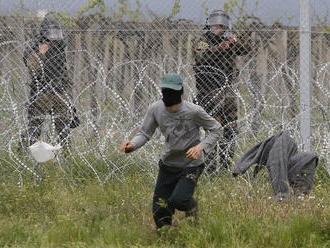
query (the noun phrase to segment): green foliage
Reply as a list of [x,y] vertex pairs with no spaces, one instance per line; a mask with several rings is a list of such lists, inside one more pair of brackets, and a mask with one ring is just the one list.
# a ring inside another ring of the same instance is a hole
[[325,15],[326,16],[318,16],[317,15],[316,20],[318,24],[316,27],[316,30],[319,32],[329,33],[330,31],[329,17]]
[[181,6],[179,1],[175,1],[172,7],[171,13],[170,13],[169,17],[172,18],[176,16],[180,11],[181,10]]
[[94,9],[98,9],[97,13],[104,14],[106,11],[106,6],[104,0],[89,0],[89,2],[85,5],[79,9],[76,17],[78,18],[89,11]]
[[20,0],[19,2],[19,6],[22,8],[24,8],[25,7],[24,0]]
[[203,0],[201,3],[201,7],[204,9],[203,13],[206,17],[208,14],[209,9],[210,8],[206,7],[207,0]]
[[259,5],[259,2],[256,0],[254,1],[255,9],[250,13],[248,13],[246,9],[247,5],[247,1],[245,0],[229,0],[224,3],[224,11],[228,13],[233,16],[234,22],[236,24],[240,25],[244,25],[249,16],[254,16],[257,9]]
[[72,27],[76,27],[77,28],[76,22],[75,18],[72,17],[66,13],[58,12],[57,11],[54,15],[54,18],[66,26]]
[[130,3],[130,1],[118,0],[117,4],[114,4],[114,9],[113,7],[111,14],[110,12],[110,17],[115,20],[122,20],[137,21],[141,21],[145,19],[145,17],[142,11],[141,10],[142,6],[141,5],[140,0],[135,0],[135,5],[136,3],[137,7],[136,9],[132,9]]

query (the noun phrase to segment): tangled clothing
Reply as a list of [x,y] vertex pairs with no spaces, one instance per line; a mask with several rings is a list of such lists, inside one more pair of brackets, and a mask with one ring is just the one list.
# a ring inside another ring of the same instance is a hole
[[[161,132],[165,138],[165,146],[162,155],[162,160],[166,165],[176,167],[194,167],[203,164],[204,160],[203,155],[199,158],[195,160],[188,159],[186,156],[186,152],[192,147],[201,143],[205,152],[207,153],[211,150],[218,139],[220,139],[222,128],[220,124],[203,110],[200,106],[184,101],[182,102],[177,111],[171,112],[166,109],[164,102],[161,100],[154,103],[149,107],[140,131],[131,141],[135,148],[137,149],[146,143],[151,138],[157,127],[159,127]],[[208,135],[201,141],[200,127],[208,131]]]
[[293,139],[289,135],[282,131],[266,139],[250,149],[239,159],[233,171],[234,176],[245,173],[250,166],[254,164],[258,164],[254,172],[255,176],[264,165],[268,169],[273,189],[276,195],[280,194],[285,195],[288,197],[290,193],[290,185],[296,193],[301,193],[308,194],[311,190],[315,172],[318,162],[318,155],[314,152],[298,152],[297,145]]

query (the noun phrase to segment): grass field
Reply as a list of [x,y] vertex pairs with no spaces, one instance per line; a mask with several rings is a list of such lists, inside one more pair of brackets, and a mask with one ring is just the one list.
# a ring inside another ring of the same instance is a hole
[[18,186],[17,182],[8,180],[0,185],[0,247],[235,247],[239,248],[246,247],[330,247],[330,208],[329,183],[322,182],[316,177],[315,187],[311,196],[304,200],[293,197],[290,201],[279,203],[273,200],[270,185],[258,190],[258,185],[250,187],[243,178],[233,178],[226,176],[213,182],[202,178],[199,183],[196,193],[200,208],[199,223],[196,227],[189,219],[184,218],[184,213],[176,212],[174,219],[174,225],[161,231],[161,237],[156,233],[151,212],[151,205],[154,180],[149,176],[145,176],[138,172],[134,172],[124,177],[124,182],[110,181],[102,187],[94,181],[79,183],[75,186],[55,177],[45,180],[41,184],[28,180],[22,185]]

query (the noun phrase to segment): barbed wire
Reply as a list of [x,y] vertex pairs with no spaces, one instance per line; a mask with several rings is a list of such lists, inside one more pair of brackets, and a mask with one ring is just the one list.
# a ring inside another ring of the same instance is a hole
[[[64,28],[66,47],[65,54],[68,64],[68,76],[73,85],[68,92],[58,92],[49,85],[58,102],[46,102],[51,108],[47,111],[38,105],[34,114],[37,120],[36,128],[41,130],[38,139],[54,145],[60,142],[58,136],[64,135],[66,128],[60,128],[64,113],[71,112],[74,105],[81,123],[66,134],[70,144],[63,144],[64,149],[58,153],[55,160],[42,165],[34,160],[25,141],[32,137],[31,124],[33,120],[30,106],[39,103],[36,97],[44,93],[39,88],[34,92],[35,96],[31,96],[31,76],[23,61],[23,52],[34,37],[27,33],[39,29],[29,28],[20,23],[10,31],[0,43],[0,116],[0,151],[3,157],[0,168],[3,180],[13,177],[21,183],[31,176],[40,180],[48,176],[51,171],[50,166],[58,168],[63,178],[95,178],[101,185],[112,179],[120,180],[134,168],[155,178],[156,174],[156,165],[164,139],[158,131],[147,145],[131,155],[125,156],[118,152],[118,147],[123,141],[132,137],[139,129],[147,108],[152,102],[161,99],[160,79],[165,72],[177,72],[183,76],[185,83],[184,98],[188,101],[201,104],[200,100],[207,102],[203,106],[211,115],[216,115],[218,110],[226,111],[226,104],[233,109],[234,117],[222,125],[231,132],[232,137],[218,142],[216,153],[208,159],[207,164],[217,164],[217,170],[205,173],[205,178],[213,180],[223,169],[223,160],[227,163],[226,171],[230,171],[238,159],[248,148],[281,130],[287,131],[297,142],[301,149],[299,124],[302,113],[299,107],[299,67],[297,60],[299,53],[299,43],[293,43],[298,37],[288,38],[288,32],[300,33],[299,28],[291,29],[284,27],[239,28],[230,30],[234,33],[242,33],[248,37],[251,48],[247,55],[232,58],[237,64],[237,72],[229,74],[219,69],[216,76],[227,78],[224,84],[198,98],[194,56],[194,47],[198,41],[196,37],[204,33],[200,25],[184,29],[175,21],[170,27],[157,25],[144,29],[130,22],[131,28],[89,28],[85,30]],[[312,108],[312,131],[313,150],[319,154],[322,168],[329,171],[330,157],[329,135],[330,131],[330,91],[329,82],[330,72],[328,31],[312,30],[313,39],[320,41],[313,49]],[[131,31],[135,33],[144,32],[139,39],[129,39],[120,34],[112,35],[108,34]],[[252,177],[249,173],[247,179],[252,186]],[[328,180],[328,175],[322,171],[324,180]],[[317,35],[326,35],[317,39]],[[64,108],[56,110],[60,105]]]

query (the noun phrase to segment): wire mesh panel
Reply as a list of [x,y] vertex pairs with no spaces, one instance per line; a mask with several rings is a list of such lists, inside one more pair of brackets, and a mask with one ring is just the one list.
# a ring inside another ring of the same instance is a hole
[[[300,120],[299,57],[299,1],[294,2],[284,10],[271,1],[193,1],[120,1],[116,2],[100,1],[52,1],[48,0],[35,5],[30,1],[22,1],[18,4],[4,2],[0,20],[0,79],[1,109],[0,136],[2,181],[11,178],[21,181],[32,176],[41,179],[48,176],[59,176],[74,181],[78,179],[95,178],[101,183],[114,179],[120,180],[125,174],[135,170],[155,176],[157,164],[165,139],[158,131],[146,145],[128,157],[118,153],[119,145],[136,134],[150,104],[162,98],[160,83],[163,74],[171,72],[179,73],[184,79],[184,100],[200,105],[223,126],[223,136],[212,151],[206,155],[205,177],[221,179],[222,172],[231,171],[239,158],[252,146],[281,131],[285,131],[301,146]],[[322,6],[330,4],[326,0],[313,2],[311,83],[312,147],[318,154],[322,180],[329,180],[330,128],[330,92],[329,77],[330,63],[329,22]],[[62,147],[53,160],[46,163],[38,163],[31,154],[29,147],[38,141]]]

